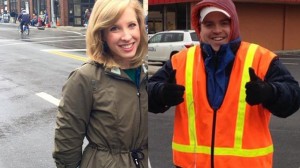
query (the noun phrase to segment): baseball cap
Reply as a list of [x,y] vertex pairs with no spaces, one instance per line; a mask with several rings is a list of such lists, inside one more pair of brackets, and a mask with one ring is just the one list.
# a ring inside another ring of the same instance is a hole
[[206,15],[212,12],[220,12],[224,14],[229,18],[230,18],[230,17],[229,13],[224,10],[213,6],[208,6],[210,7],[204,7],[200,12],[200,20],[202,23],[203,19],[207,16]]

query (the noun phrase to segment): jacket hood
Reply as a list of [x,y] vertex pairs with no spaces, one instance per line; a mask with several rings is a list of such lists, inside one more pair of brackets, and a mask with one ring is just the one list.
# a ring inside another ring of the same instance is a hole
[[234,3],[233,4],[232,0],[204,0],[196,4],[196,5],[192,10],[192,26],[193,28],[196,32],[201,42],[200,32],[201,32],[200,26],[201,24],[200,16],[200,12],[204,7],[211,6],[219,8],[224,10],[230,15],[231,21],[231,28],[230,41],[232,41],[240,37],[239,26],[238,16],[236,10]]

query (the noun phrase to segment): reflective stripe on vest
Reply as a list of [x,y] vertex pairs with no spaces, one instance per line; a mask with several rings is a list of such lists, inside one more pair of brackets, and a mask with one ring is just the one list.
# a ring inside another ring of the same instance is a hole
[[[250,80],[248,68],[252,66],[254,58],[255,52],[258,46],[255,44],[250,44],[247,53],[243,69],[241,85],[238,106],[238,111],[236,125],[234,141],[234,147],[214,147],[214,155],[225,155],[245,157],[252,157],[263,156],[269,154],[273,152],[273,145],[261,148],[249,149],[242,149],[242,139],[244,130],[244,126],[246,107],[247,103],[245,102],[246,94],[244,85]],[[188,122],[189,138],[190,142],[189,145],[184,145],[173,142],[172,145],[172,149],[180,152],[191,153],[199,153],[206,154],[210,155],[211,150],[211,146],[202,146],[197,144],[196,126],[194,102],[193,91],[193,83],[194,57],[196,48],[195,46],[188,49],[187,56],[185,78],[185,82],[186,99],[188,118]]]

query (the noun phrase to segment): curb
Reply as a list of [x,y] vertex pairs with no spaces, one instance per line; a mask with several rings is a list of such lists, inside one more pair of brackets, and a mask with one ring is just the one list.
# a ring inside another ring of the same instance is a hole
[[55,29],[59,31],[65,31],[74,32],[78,33],[82,35],[85,35],[86,31],[86,28],[84,27],[80,27],[66,26],[56,26],[58,27],[54,27],[51,29]]

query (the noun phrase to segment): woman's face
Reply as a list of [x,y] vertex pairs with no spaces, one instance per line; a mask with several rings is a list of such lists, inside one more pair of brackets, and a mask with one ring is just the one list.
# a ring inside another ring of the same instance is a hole
[[214,51],[218,51],[221,45],[229,42],[230,30],[231,23],[230,18],[227,17],[227,16],[220,12],[214,12],[207,14],[207,15],[204,19],[201,25],[201,32],[200,30],[201,41],[205,43],[210,44],[214,50]]
[[114,25],[104,30],[104,39],[107,43],[115,61],[122,66],[124,64],[126,69],[126,65],[129,65],[130,61],[136,54],[136,52],[140,42],[140,30],[139,23],[138,23],[135,11],[131,8],[127,8],[122,15],[117,21]]

